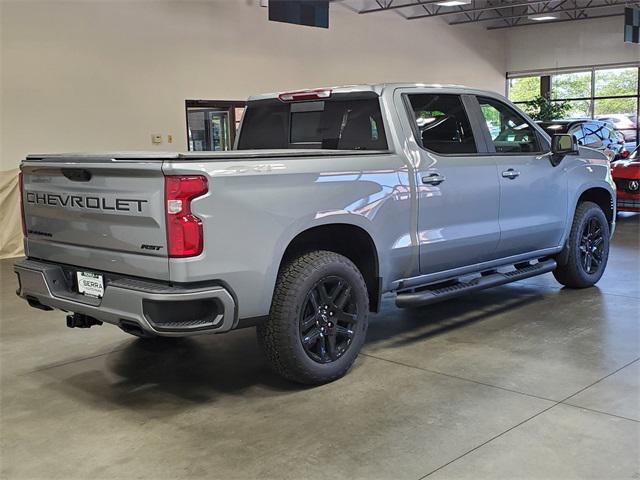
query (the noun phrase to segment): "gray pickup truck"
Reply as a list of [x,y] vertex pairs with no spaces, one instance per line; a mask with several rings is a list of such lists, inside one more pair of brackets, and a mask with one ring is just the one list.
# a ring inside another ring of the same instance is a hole
[[66,310],[69,327],[88,327],[108,322],[135,336],[150,337],[219,333],[256,325],[259,340],[273,369],[291,380],[311,384],[331,381],[347,373],[365,341],[368,313],[378,311],[382,294],[392,292],[399,307],[421,307],[462,294],[551,272],[561,284],[574,288],[590,287],[600,279],[607,263],[610,237],[615,227],[615,192],[606,157],[597,151],[577,146],[572,135],[550,136],[503,97],[493,93],[452,86],[413,84],[387,84],[340,87],[250,97],[233,152],[61,154],[29,155],[21,165],[21,182],[26,258],[14,266],[19,279],[18,294],[34,308]]

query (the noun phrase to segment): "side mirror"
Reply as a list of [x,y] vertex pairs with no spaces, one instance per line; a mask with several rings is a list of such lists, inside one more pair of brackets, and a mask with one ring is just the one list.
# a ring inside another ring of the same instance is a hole
[[557,134],[552,136],[551,157],[551,163],[555,166],[561,162],[565,155],[578,153],[578,145],[574,136],[569,134]]

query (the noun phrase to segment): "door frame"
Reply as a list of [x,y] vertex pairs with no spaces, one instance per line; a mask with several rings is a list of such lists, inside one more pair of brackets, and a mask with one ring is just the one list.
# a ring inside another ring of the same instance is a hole
[[199,99],[191,100],[187,99],[185,102],[185,120],[186,136],[187,150],[189,150],[189,130],[188,113],[190,108],[206,108],[224,110],[228,113],[229,123],[229,137],[231,149],[235,145],[236,129],[236,121],[235,108],[246,108],[247,102],[242,100],[209,100]]

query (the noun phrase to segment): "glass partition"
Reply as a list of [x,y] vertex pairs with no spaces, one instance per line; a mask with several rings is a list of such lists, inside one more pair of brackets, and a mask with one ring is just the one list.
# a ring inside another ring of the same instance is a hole
[[507,84],[508,97],[515,103],[523,105],[537,96],[544,96],[558,102],[568,102],[569,109],[566,115],[567,119],[583,118],[600,120],[609,123],[618,133],[619,138],[627,144],[627,149],[632,150],[637,145],[639,136],[638,113],[640,106],[640,66],[614,66],[592,67],[570,71],[543,71],[538,74],[515,75],[509,73]]

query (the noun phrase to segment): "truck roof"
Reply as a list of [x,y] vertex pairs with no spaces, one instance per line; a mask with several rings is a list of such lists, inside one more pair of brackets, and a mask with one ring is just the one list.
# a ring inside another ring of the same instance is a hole
[[[461,85],[451,84],[402,83],[402,82],[396,83],[358,84],[350,85],[317,87],[306,89],[298,89],[292,90],[289,92],[317,91],[330,91],[334,93],[374,92],[380,96],[384,90],[400,88],[424,88],[438,90],[454,91],[458,93],[487,94],[495,95],[495,92],[486,91],[472,88]],[[285,92],[272,92],[250,96],[247,101],[265,100],[277,98]]]

